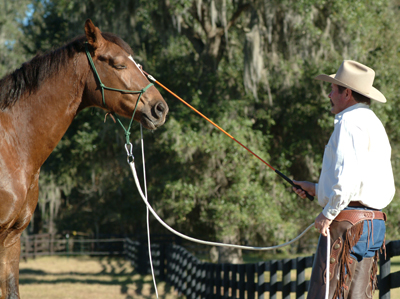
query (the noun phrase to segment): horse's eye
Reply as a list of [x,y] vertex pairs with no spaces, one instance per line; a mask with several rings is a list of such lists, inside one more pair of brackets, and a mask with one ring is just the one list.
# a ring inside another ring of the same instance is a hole
[[127,66],[122,64],[119,64],[112,66],[117,69],[126,69],[127,67]]

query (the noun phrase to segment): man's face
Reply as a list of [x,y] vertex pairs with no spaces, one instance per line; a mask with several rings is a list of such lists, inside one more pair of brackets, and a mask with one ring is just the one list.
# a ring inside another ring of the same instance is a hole
[[337,114],[341,112],[348,107],[348,102],[346,101],[346,97],[348,94],[348,89],[345,90],[341,93],[339,93],[338,85],[334,84],[330,84],[332,89],[328,96],[330,100],[332,106],[331,111],[333,114]]

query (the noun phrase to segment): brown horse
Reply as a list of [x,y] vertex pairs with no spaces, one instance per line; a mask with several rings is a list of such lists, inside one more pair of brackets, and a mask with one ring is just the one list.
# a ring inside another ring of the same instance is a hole
[[[143,90],[149,83],[132,58],[132,50],[121,38],[109,33],[103,33],[88,19],[85,24],[85,34],[60,48],[41,56],[37,56],[10,74],[0,80],[0,276],[1,298],[19,298],[19,275],[20,235],[29,223],[38,201],[38,183],[40,168],[62,137],[78,112],[87,107],[95,106],[131,119],[139,94],[109,90],[104,91],[106,108],[104,105],[99,81],[89,63],[85,48],[89,51],[100,79],[105,86],[125,90]],[[141,95],[134,118],[145,127],[152,130],[163,124],[169,107],[155,87],[151,86]]]

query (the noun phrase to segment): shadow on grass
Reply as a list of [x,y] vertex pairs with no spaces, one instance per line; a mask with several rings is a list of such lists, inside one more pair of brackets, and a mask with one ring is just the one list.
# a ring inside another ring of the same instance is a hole
[[[102,269],[98,273],[88,272],[78,272],[62,271],[54,273],[41,270],[25,268],[26,269],[20,269],[19,285],[39,284],[71,284],[86,284],[90,285],[95,284],[110,286],[120,286],[120,290],[121,294],[126,295],[126,299],[132,299],[135,298],[128,294],[130,286],[128,285],[135,285],[135,293],[142,296],[142,298],[151,298],[155,296],[147,296],[142,294],[145,285],[146,287],[147,291],[150,285],[150,294],[154,294],[155,292],[153,281],[147,277],[138,274],[135,270],[131,271],[125,268],[128,261],[121,259],[116,259],[105,257],[98,260]],[[171,292],[171,287],[165,283],[164,291],[166,294]],[[109,277],[109,280],[105,280],[104,277]],[[134,276],[139,278],[133,279]],[[86,279],[84,277],[92,277]]]
[[400,267],[400,261],[395,261],[391,260],[391,266],[395,266]]

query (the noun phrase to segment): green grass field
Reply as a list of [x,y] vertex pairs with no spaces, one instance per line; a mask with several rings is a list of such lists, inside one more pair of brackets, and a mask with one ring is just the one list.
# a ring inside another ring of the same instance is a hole
[[[156,298],[151,277],[147,276],[143,277],[135,273],[129,262],[123,259],[119,259],[104,257],[100,258],[84,257],[41,257],[34,259],[29,259],[27,262],[21,261],[20,266],[20,291],[22,299],[78,299],[82,298],[111,299],[145,299]],[[160,298],[170,299],[179,297],[174,288],[168,286],[163,282],[158,282],[157,285]],[[400,271],[400,257],[392,258],[391,270],[394,272]],[[400,288],[391,291],[391,298],[400,298]],[[311,272],[310,268],[306,273],[308,280]],[[293,270],[292,277],[293,280],[296,274]],[[378,292],[373,299],[379,298]],[[290,298],[295,298],[294,293]]]
[[[142,277],[134,272],[129,262],[123,259],[118,259],[105,257],[101,258],[83,257],[41,257],[34,259],[30,259],[26,262],[20,261],[20,293],[22,299],[84,299],[90,298],[103,299],[145,299],[156,298],[154,290],[151,276]],[[157,286],[161,298],[171,299],[178,297],[177,293],[171,288],[167,287],[165,283],[159,282]]]

